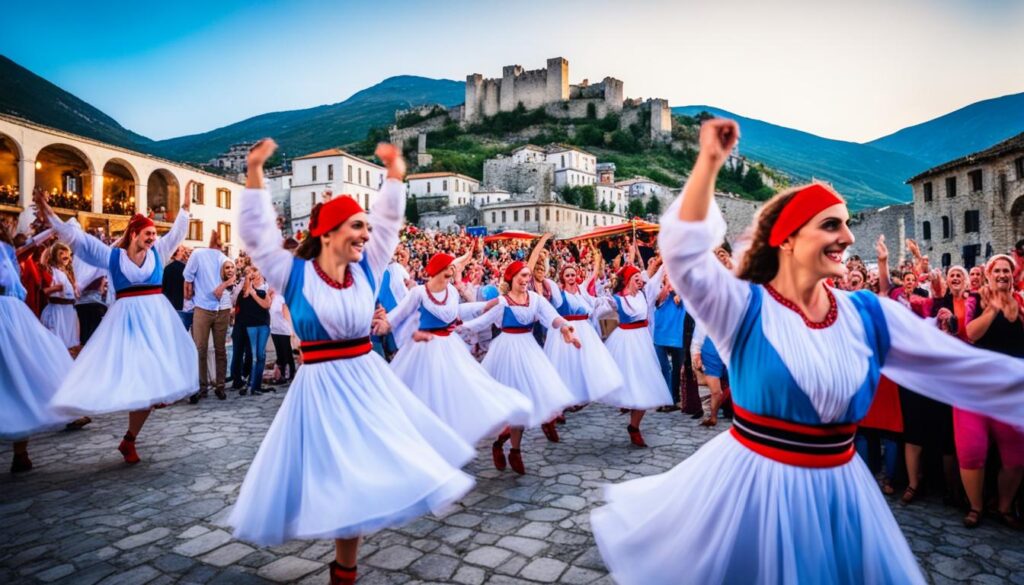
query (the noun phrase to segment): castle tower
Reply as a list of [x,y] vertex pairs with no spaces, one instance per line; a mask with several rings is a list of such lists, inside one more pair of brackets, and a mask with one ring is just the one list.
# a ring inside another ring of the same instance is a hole
[[624,83],[620,80],[610,77],[606,77],[603,81],[604,89],[604,100],[610,112],[622,113],[624,97]]
[[470,123],[478,120],[481,115],[481,107],[480,107],[482,95],[483,76],[480,74],[472,74],[467,76],[465,87],[465,94],[463,116],[464,122]]
[[651,140],[655,142],[663,142],[671,139],[672,121],[671,112],[667,100],[663,99],[650,99],[648,103],[650,107],[650,116]]
[[499,93],[499,110],[505,112],[510,112],[516,107],[517,103],[515,88],[516,79],[522,74],[523,68],[519,65],[512,65],[503,67],[503,76],[501,82]]
[[546,103],[555,103],[567,100],[569,99],[569,80],[568,61],[561,57],[547,59],[546,96]]

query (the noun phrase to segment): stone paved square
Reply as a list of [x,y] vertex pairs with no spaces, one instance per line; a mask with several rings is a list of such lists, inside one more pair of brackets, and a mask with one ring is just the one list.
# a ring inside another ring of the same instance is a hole
[[[38,436],[29,446],[36,469],[25,475],[0,474],[0,583],[126,583],[328,583],[326,563],[334,557],[331,541],[295,541],[267,549],[232,540],[225,518],[261,440],[283,398],[284,387],[277,394],[202,401],[197,407],[183,403],[155,411],[140,436],[139,449],[143,462],[132,469],[124,465],[116,447],[126,425],[126,415],[104,415],[83,430]],[[526,583],[611,584],[589,529],[589,511],[599,503],[601,485],[666,471],[726,427],[709,430],[678,414],[650,413],[643,422],[649,449],[636,449],[627,444],[625,417],[609,406],[594,405],[570,416],[559,444],[549,444],[538,430],[528,432],[523,444],[527,476],[493,470],[487,448],[465,470],[478,478],[477,488],[443,518],[425,517],[403,527],[368,536],[360,554],[360,584],[460,583],[468,585]],[[961,513],[931,498],[903,509],[890,499],[893,511],[931,583],[1024,584],[1024,536],[987,521],[973,532],[961,526]],[[10,443],[0,447],[0,462],[11,460]]]

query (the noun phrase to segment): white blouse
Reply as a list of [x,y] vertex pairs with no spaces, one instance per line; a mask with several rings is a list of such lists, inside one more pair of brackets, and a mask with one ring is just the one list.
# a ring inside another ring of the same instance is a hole
[[[894,301],[879,298],[892,344],[881,372],[898,384],[935,399],[974,411],[991,414],[1016,424],[1024,424],[1024,360],[980,350],[930,327]],[[847,292],[834,291],[839,315],[834,324],[823,329],[808,329],[801,316],[764,292],[761,311],[764,334],[825,423],[837,420],[846,410],[850,399],[864,382],[872,349],[864,341],[864,326]],[[671,282],[685,302],[688,311],[703,324],[725,362],[729,363],[738,327],[748,307],[751,283],[738,279],[715,258],[713,251],[725,235],[725,223],[714,201],[704,222],[685,222],[678,219],[679,199],[662,216],[659,243]]]
[[386,315],[393,329],[402,326],[406,323],[410,323],[409,327],[414,330],[419,327],[420,309],[422,307],[443,322],[451,323],[457,320],[468,320],[480,315],[485,302],[460,303],[459,293],[452,284],[448,284],[445,292],[431,293],[434,299],[446,298],[444,304],[438,304],[429,298],[425,285],[418,285],[409,290],[401,302],[391,311]]
[[[165,234],[157,238],[152,248],[148,250],[141,266],[134,263],[127,254],[120,254],[119,268],[129,283],[136,284],[148,281],[156,267],[154,250],[159,254],[164,265],[169,263],[174,252],[186,237],[190,214],[183,209],[178,214],[170,230]],[[62,240],[69,244],[83,261],[93,266],[104,269],[108,267],[110,256],[113,251],[111,247],[85,232],[75,223],[62,221],[57,215],[50,215],[50,222]]]
[[563,321],[551,304],[540,295],[528,290],[528,303],[524,306],[510,306],[505,295],[500,296],[496,305],[478,317],[464,323],[462,327],[466,331],[477,333],[493,325],[501,327],[505,307],[510,308],[518,321],[525,326],[531,326],[535,321],[539,321],[542,325],[550,329],[556,328],[556,322]]
[[[403,221],[405,204],[405,188],[402,182],[390,179],[383,185],[379,197],[367,215],[374,231],[362,250],[373,276],[374,288],[370,283],[363,269],[355,264],[347,267],[354,281],[351,287],[340,289],[330,286],[315,272],[314,261],[306,262],[302,294],[315,312],[321,324],[332,339],[353,339],[368,335],[382,276],[399,241],[398,234]],[[240,235],[248,253],[273,290],[286,291],[294,255],[282,247],[282,237],[276,223],[276,214],[271,203],[269,192],[263,189],[247,189],[243,192],[239,218]]]

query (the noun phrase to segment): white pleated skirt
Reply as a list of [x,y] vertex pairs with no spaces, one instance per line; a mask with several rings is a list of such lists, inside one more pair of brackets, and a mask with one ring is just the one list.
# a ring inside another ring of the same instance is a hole
[[371,353],[356,358],[301,365],[252,463],[228,520],[237,538],[268,546],[292,539],[325,539],[352,538],[406,522],[429,512],[440,513],[470,490],[475,480],[458,469],[474,457],[475,450],[417,400],[377,354]]
[[671,393],[662,374],[649,328],[625,329],[619,328],[614,330],[606,340],[606,346],[612,358],[619,368],[624,379],[624,385],[603,397],[600,401],[620,408],[641,409],[648,409],[672,404]]
[[576,404],[583,404],[600,400],[604,396],[624,385],[623,375],[597,332],[587,321],[573,322],[575,332],[581,343],[580,349],[564,342],[560,335],[548,335],[544,347],[544,352],[560,375],[567,387],[574,396]]
[[532,410],[532,403],[527,397],[515,390],[496,381],[473,357],[464,341],[456,335],[436,336],[425,342],[415,342],[410,339],[396,354],[390,365],[395,374],[402,380],[412,393],[464,440],[472,444],[514,422],[527,420]]
[[606,487],[606,505],[592,512],[591,525],[599,550],[615,581],[623,585],[675,585],[682,582],[707,584],[742,583],[916,584],[925,582],[915,559],[871,474],[858,456],[840,467],[821,469],[806,468],[782,464],[752,452],[726,430],[668,472]]
[[66,348],[72,348],[80,345],[78,316],[73,305],[51,303],[45,306],[40,316],[40,320],[44,326],[60,339]]
[[32,434],[60,428],[72,419],[55,414],[49,407],[49,403],[72,364],[72,360],[63,342],[43,326],[24,302],[12,296],[0,296],[0,439],[17,440],[28,438]]
[[156,404],[172,403],[198,391],[198,359],[194,341],[182,325],[180,318],[165,296],[158,294],[124,298],[115,301],[86,345],[76,359],[53,401],[53,407],[60,413],[76,416],[146,409]]
[[[491,341],[487,354],[481,363],[490,375],[499,382],[518,391],[529,399],[533,405],[529,417],[513,422],[514,425],[532,428],[548,422],[568,407],[576,404],[576,397],[569,391],[558,372],[551,363],[531,333],[520,334],[503,332]],[[561,340],[556,331],[554,334]]]

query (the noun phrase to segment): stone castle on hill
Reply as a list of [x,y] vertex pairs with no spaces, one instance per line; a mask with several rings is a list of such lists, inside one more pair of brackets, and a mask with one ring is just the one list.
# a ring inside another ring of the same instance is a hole
[[599,83],[591,84],[586,79],[577,84],[569,84],[569,62],[563,57],[547,59],[547,68],[527,71],[520,65],[504,66],[501,78],[486,78],[477,72],[466,77],[464,104],[450,108],[432,104],[396,111],[396,120],[411,114],[425,117],[439,111],[447,112],[447,117],[437,116],[409,128],[392,128],[392,141],[403,141],[414,138],[421,132],[437,130],[448,118],[467,126],[502,112],[512,112],[521,105],[528,110],[543,109],[550,117],[563,119],[602,118],[611,113],[620,116],[620,128],[625,129],[636,124],[646,130],[651,141],[664,143],[671,141],[673,122],[668,100],[624,98],[624,82],[612,77],[606,77]]

